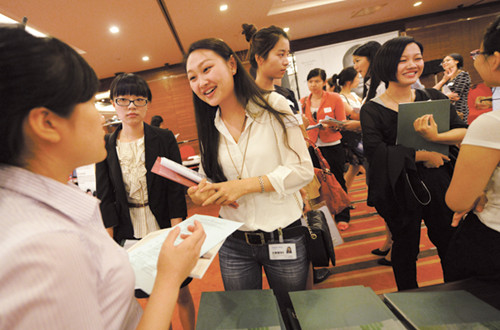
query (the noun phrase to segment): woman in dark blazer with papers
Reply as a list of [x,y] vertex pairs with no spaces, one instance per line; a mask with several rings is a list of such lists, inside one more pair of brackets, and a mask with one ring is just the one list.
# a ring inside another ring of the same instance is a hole
[[[421,220],[425,220],[429,237],[438,250],[439,256],[443,259],[450,239],[454,231],[450,224],[454,213],[444,203],[444,195],[450,181],[451,173],[448,156],[434,152],[415,149],[396,144],[398,114],[399,104],[434,99],[444,99],[446,96],[434,90],[414,90],[410,87],[421,75],[424,65],[422,45],[409,37],[399,37],[387,41],[377,53],[372,65],[374,74],[389,86],[382,95],[365,103],[360,111],[364,150],[370,165],[368,201],[369,205],[374,206],[386,222],[393,236],[392,264],[397,285],[399,290],[419,287],[416,280],[416,261],[419,251]],[[437,134],[437,126],[432,117],[425,115],[414,122],[415,130],[428,140],[449,145],[459,144],[466,132],[466,126],[459,118],[454,110],[450,108],[450,131]]]
[[[105,226],[112,237],[119,243],[126,239],[140,239],[152,231],[170,227],[181,222],[187,215],[184,188],[178,184],[152,173],[151,169],[157,157],[165,157],[180,163],[181,159],[176,140],[171,131],[150,126],[144,122],[148,104],[153,97],[146,81],[137,75],[126,73],[116,77],[110,87],[110,98],[122,123],[115,132],[106,137],[107,158],[96,165],[96,180],[97,196],[101,201],[100,207]],[[183,283],[178,299],[180,318],[185,329],[194,329],[195,311],[188,285],[190,278]]]

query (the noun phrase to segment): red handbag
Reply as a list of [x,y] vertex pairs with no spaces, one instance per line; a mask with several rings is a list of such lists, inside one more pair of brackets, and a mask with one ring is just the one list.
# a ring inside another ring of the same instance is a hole
[[314,168],[314,172],[321,184],[319,201],[324,201],[332,214],[338,214],[350,205],[350,200],[348,195],[343,189],[331,171],[328,162],[324,158],[319,148],[310,139],[306,139],[311,146],[313,147],[321,167],[321,169],[317,168]]

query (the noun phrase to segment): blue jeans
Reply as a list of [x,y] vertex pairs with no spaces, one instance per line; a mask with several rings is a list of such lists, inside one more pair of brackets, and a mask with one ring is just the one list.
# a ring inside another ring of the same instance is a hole
[[284,240],[288,242],[296,243],[297,259],[293,260],[269,260],[268,244],[260,245],[248,245],[245,241],[229,236],[219,251],[219,257],[221,272],[225,290],[243,290],[262,289],[262,266],[264,269],[268,282],[276,297],[282,314],[287,323],[285,316],[287,308],[292,308],[292,304],[288,294],[289,291],[296,291],[305,290],[307,277],[309,268],[309,262],[307,258],[306,243],[304,235]]

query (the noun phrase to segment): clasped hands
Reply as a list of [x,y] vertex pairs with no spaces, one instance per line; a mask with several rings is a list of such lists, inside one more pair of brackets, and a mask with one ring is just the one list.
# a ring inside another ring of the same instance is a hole
[[236,209],[239,206],[236,200],[245,194],[245,188],[244,180],[233,180],[217,183],[209,183],[205,178],[196,186],[190,187],[187,192],[193,202],[198,205],[205,206],[213,204],[220,205],[228,205]]

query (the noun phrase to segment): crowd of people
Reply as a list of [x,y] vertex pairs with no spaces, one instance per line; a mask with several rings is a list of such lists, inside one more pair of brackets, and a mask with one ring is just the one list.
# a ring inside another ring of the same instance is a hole
[[[249,58],[253,75],[248,73],[233,50],[223,40],[212,38],[195,41],[188,49],[184,64],[192,92],[201,154],[200,172],[208,177],[186,191],[191,200],[196,205],[220,205],[220,217],[242,222],[242,226],[226,239],[219,252],[220,267],[225,290],[262,289],[262,269],[275,294],[287,328],[292,307],[288,292],[306,289],[312,276],[304,229],[300,221],[305,202],[300,190],[312,182],[317,159],[308,149],[305,136],[319,147],[339,184],[347,192],[357,172],[366,171],[369,202],[387,222],[386,243],[372,253],[388,256],[399,290],[417,288],[416,262],[423,219],[440,258],[445,282],[476,277],[496,280],[500,279],[500,169],[500,117],[496,111],[482,115],[467,128],[467,96],[470,80],[459,54],[448,54],[443,60],[444,78],[433,88],[415,89],[424,68],[424,46],[411,37],[396,37],[382,44],[371,41],[353,51],[353,65],[327,79],[326,72],[319,68],[311,70],[306,78],[310,94],[297,102],[292,91],[275,83],[285,75],[291,43],[283,29],[273,26],[258,31],[253,25],[243,24],[244,34],[250,43]],[[197,221],[186,236],[174,228],[164,242],[158,260],[156,280],[146,308],[142,310],[134,296],[134,276],[125,251],[119,244],[124,240],[138,240],[153,231],[180,223],[187,215],[184,187],[150,172],[157,155],[181,162],[179,150],[172,131],[151,126],[143,121],[152,96],[147,82],[136,74],[119,74],[111,84],[110,97],[121,123],[113,134],[104,136],[103,121],[93,102],[99,81],[91,67],[71,47],[52,37],[35,38],[19,26],[0,26],[0,97],[4,105],[4,120],[0,121],[0,223],[7,232],[1,244],[0,297],[10,297],[0,310],[1,325],[5,328],[159,329],[169,326],[176,302],[184,329],[193,329],[195,317],[188,276],[196,262],[206,233]],[[450,147],[447,154],[413,148],[396,143],[399,104],[449,99],[449,131],[440,131],[433,117],[427,114],[415,120],[414,129],[423,139]],[[476,51],[471,52],[475,68],[488,86],[500,86],[500,16],[490,25]],[[97,199],[67,183],[67,174],[77,167],[96,162]],[[350,207],[334,216],[340,230],[349,230]],[[284,257],[277,253],[284,242],[292,257]],[[363,95],[352,92],[363,78]],[[327,80],[333,84],[334,92],[326,91]],[[458,159],[451,161],[452,152],[458,150]],[[304,125],[317,127],[304,133]],[[173,245],[178,235],[184,242]]]

